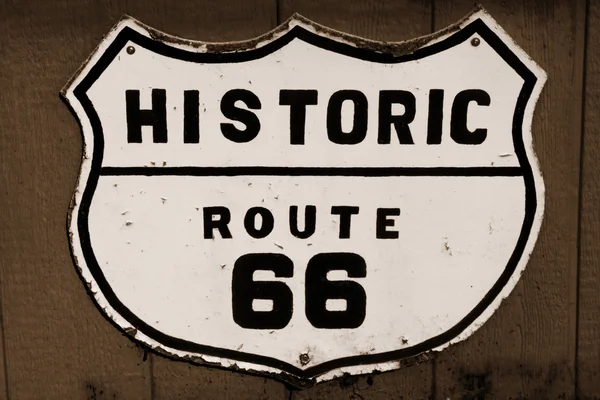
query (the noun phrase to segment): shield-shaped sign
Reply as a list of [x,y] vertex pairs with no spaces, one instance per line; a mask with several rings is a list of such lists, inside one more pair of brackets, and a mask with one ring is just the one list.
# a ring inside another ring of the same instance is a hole
[[437,34],[403,43],[378,43],[334,31],[296,15],[268,35],[241,43],[213,44],[181,40],[156,31],[128,17],[120,21],[62,92],[81,122],[85,149],[79,183],[73,201],[69,226],[72,250],[78,269],[102,311],[133,338],[165,354],[197,362],[271,374],[297,383],[398,368],[406,361],[466,338],[485,322],[514,287],[524,269],[539,231],[543,212],[543,182],[533,150],[530,129],[535,102],[545,81],[545,73],[518,47],[486,12],[479,8],[461,22]]

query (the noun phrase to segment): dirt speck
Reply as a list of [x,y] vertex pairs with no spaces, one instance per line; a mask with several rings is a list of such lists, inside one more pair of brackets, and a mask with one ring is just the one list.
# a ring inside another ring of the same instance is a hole
[[449,244],[448,239],[447,237],[444,237],[443,250],[451,256],[453,255],[452,250]]

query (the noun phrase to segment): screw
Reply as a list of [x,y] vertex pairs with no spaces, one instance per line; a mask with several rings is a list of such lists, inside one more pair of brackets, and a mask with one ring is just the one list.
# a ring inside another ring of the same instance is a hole
[[132,46],[128,46],[126,50],[128,54],[132,55],[133,54],[135,53],[135,48]]
[[306,353],[304,353],[299,356],[299,357],[301,365],[303,366],[307,365],[310,361],[310,358],[308,354]]
[[480,39],[478,38],[473,38],[471,41],[472,46],[477,47],[480,43]]

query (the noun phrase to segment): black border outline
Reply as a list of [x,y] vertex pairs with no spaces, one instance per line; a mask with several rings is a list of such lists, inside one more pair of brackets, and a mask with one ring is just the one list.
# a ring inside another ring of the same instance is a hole
[[[280,37],[260,48],[234,53],[196,53],[173,47],[145,36],[129,27],[123,28],[88,73],[72,91],[88,116],[94,135],[94,145],[89,176],[81,200],[77,222],[81,248],[89,270],[106,300],[117,313],[145,335],[170,348],[192,353],[220,357],[236,361],[253,363],[270,367],[299,378],[308,379],[342,367],[383,363],[413,357],[449,342],[474,322],[487,308],[500,293],[513,274],[525,249],[535,217],[537,206],[536,188],[532,169],[526,154],[522,133],[525,110],[538,78],[479,17],[460,30],[441,41],[405,55],[397,56],[354,47],[311,32],[299,26],[294,27]],[[88,227],[88,213],[102,168],[104,141],[102,127],[98,116],[87,94],[88,90],[129,41],[159,54],[189,62],[216,63],[234,63],[254,60],[267,56],[297,38],[317,47],[350,57],[377,63],[400,63],[420,59],[448,49],[464,42],[474,34],[479,35],[525,80],[517,101],[513,121],[513,141],[525,184],[525,217],[517,243],[505,269],[497,281],[475,308],[453,327],[439,335],[413,346],[385,353],[351,356],[328,361],[304,370],[274,358],[198,344],[166,335],[147,324],[132,313],[117,297],[105,278],[92,250]]]
[[465,177],[469,176],[484,177],[500,176],[505,177],[511,177],[522,176],[521,167],[504,166],[492,167],[283,167],[249,166],[223,167],[205,167],[183,166],[181,167],[102,167],[100,175],[105,176],[126,176],[130,175],[141,176],[220,176],[224,177],[239,176],[339,176],[378,177],[409,176],[446,176]]

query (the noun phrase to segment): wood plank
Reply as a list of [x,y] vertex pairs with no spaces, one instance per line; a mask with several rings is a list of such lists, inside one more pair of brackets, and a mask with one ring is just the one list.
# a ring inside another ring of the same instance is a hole
[[431,32],[431,0],[404,0],[394,1],[390,0],[380,1],[374,0],[366,1],[354,0],[350,1],[336,0],[321,1],[317,0],[279,0],[279,21],[284,21],[294,13],[298,13],[316,22],[338,30],[376,40],[387,41],[400,41],[415,38]]
[[150,398],[149,364],[143,362],[143,352],[102,317],[89,297],[75,270],[70,254],[65,223],[81,160],[81,134],[75,119],[58,97],[59,90],[94,48],[113,22],[106,18],[101,3],[86,4],[74,1],[50,2],[25,1],[21,2],[2,2],[0,33],[2,39],[0,117],[2,124],[0,131],[0,164],[2,225],[0,243],[1,288],[9,391],[6,398],[17,399]]
[[580,217],[580,244],[579,307],[578,314],[579,320],[577,380],[579,398],[600,398],[600,290],[600,265],[597,248],[600,241],[600,184],[597,172],[600,158],[600,93],[600,14],[600,2],[589,1],[587,20],[586,73],[585,78],[585,111],[582,162],[581,212]]
[[[533,124],[534,146],[539,159],[546,187],[546,208],[542,230],[532,257],[520,283],[496,313],[474,336],[442,353],[436,362],[436,398],[543,398],[571,398],[574,393],[577,279],[577,231],[579,166],[582,104],[581,100],[585,5],[583,0],[568,2],[558,0],[545,2],[513,0],[499,1],[480,1],[488,11],[528,54],[547,71],[549,78],[536,109]],[[473,1],[435,0],[435,28],[441,28],[459,19],[473,7]]]
[[[271,0],[258,0],[248,1],[232,0],[215,2],[191,0],[149,2],[148,1],[110,2],[110,12],[114,20],[121,14],[126,13],[157,29],[188,39],[208,41],[225,41],[249,39],[265,33],[276,26],[276,3]],[[196,398],[217,399],[286,399],[288,391],[283,384],[270,379],[194,365],[184,362],[171,360],[159,355],[152,354],[153,399],[192,399]]]
[[[386,1],[356,1],[330,0],[326,1],[306,0],[280,0],[280,21],[287,19],[295,12],[331,28],[372,39],[386,41],[400,41],[418,37],[431,32],[431,1],[412,1],[408,0]],[[432,379],[432,362],[425,362],[396,371],[378,375],[338,380],[317,385],[309,389],[292,393],[294,399],[389,399],[393,398],[426,399],[431,395]]]
[[154,382],[153,399],[159,400],[184,399],[265,400],[288,399],[288,390],[283,384],[271,379],[241,373],[194,365],[179,361],[171,361],[154,356],[153,362],[154,366]]
[[[8,399],[8,389],[7,382],[8,384],[7,373],[8,373],[6,363],[5,341],[4,338],[4,325],[3,306],[4,302],[0,284],[0,399]],[[2,268],[0,268],[0,282],[3,282]]]
[[[124,12],[165,31],[178,35],[209,40],[222,40],[252,36],[275,26],[275,4],[270,2],[246,4],[221,2],[218,8],[209,2],[182,1],[178,2],[112,1],[84,2],[72,0],[59,2],[3,2],[0,6],[0,32],[2,36],[0,118],[3,122],[0,132],[0,177],[4,195],[0,197],[0,209],[11,211],[3,213],[0,246],[1,288],[10,392],[6,396],[11,399],[130,398],[135,399],[174,398],[192,384],[196,386],[196,394],[210,386],[218,393],[230,393],[231,398],[244,398],[243,393],[265,393],[268,398],[288,397],[282,384],[260,378],[241,378],[236,374],[198,367],[189,371],[187,364],[145,355],[144,350],[124,336],[95,308],[76,272],[69,251],[65,223],[68,207],[75,185],[81,159],[81,133],[75,119],[58,98],[58,92]],[[155,374],[153,386],[151,372]],[[242,381],[246,388],[237,385]]]

